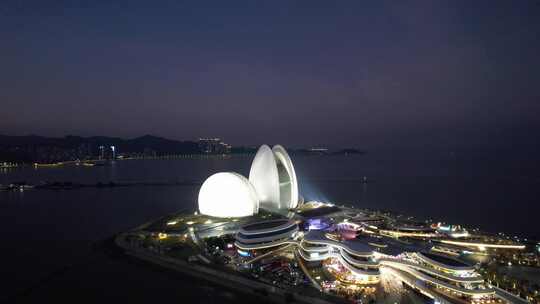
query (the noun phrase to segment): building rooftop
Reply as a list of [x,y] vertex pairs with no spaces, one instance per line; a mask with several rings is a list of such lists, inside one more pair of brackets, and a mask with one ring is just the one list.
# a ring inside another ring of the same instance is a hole
[[304,237],[305,241],[317,242],[321,242],[341,247],[349,250],[352,254],[356,253],[361,254],[372,253],[374,250],[374,248],[361,240],[352,240],[340,241],[328,238],[326,233],[323,231],[309,231]]
[[338,207],[334,206],[322,206],[324,207],[315,208],[298,212],[297,214],[305,218],[319,217],[343,211]]
[[280,226],[285,225],[290,222],[289,221],[288,219],[280,219],[276,220],[273,220],[248,224],[242,227],[243,230],[248,231],[253,231],[262,230],[279,227]]
[[342,242],[345,246],[353,251],[358,252],[364,252],[362,253],[369,252],[373,252],[374,250],[374,248],[366,243],[362,242],[364,241],[356,240],[347,240]]
[[446,265],[454,267],[471,267],[468,264],[452,258],[443,256],[442,255],[425,252],[421,252],[422,255],[432,260],[440,263]]

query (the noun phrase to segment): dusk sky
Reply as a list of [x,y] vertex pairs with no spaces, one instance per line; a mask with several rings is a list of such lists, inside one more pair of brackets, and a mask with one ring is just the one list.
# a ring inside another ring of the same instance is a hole
[[311,145],[352,146],[366,148],[410,146],[495,146],[501,144],[529,144],[537,141],[540,127],[540,1],[157,1],[38,1],[4,0],[0,6],[0,134],[62,136],[69,134],[86,136],[97,135],[132,137],[148,134],[183,140],[209,136],[220,137],[233,144],[280,143],[291,146]]

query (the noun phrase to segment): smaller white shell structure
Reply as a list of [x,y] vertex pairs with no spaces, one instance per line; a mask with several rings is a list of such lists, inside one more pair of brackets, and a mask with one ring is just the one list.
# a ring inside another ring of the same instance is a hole
[[280,204],[286,208],[296,208],[298,205],[299,199],[297,178],[293,164],[288,154],[282,145],[275,145],[272,149],[273,154],[274,154],[278,171],[280,190]]
[[279,145],[274,146],[271,150],[268,145],[262,145],[256,154],[251,167],[249,176],[249,180],[254,187],[260,200],[261,207],[271,210],[297,208],[299,198],[298,191],[298,185],[295,171],[292,162],[285,149]]
[[274,154],[268,145],[262,145],[258,150],[252,162],[249,175],[249,180],[255,189],[262,207],[269,209],[280,209],[279,178]]
[[201,214],[217,217],[240,217],[249,216],[258,213],[259,201],[256,191],[249,181],[242,175],[232,172],[221,172],[212,175],[204,182],[200,189],[198,199],[199,210]]

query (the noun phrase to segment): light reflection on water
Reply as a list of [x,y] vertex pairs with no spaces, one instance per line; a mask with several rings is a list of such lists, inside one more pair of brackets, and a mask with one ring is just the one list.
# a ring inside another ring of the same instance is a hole
[[[368,154],[360,156],[293,157],[300,186],[300,193],[308,200],[330,201],[365,208],[390,210],[423,218],[431,218],[480,228],[490,231],[500,231],[530,235],[537,232],[531,223],[540,193],[540,180],[532,168],[529,173],[520,166],[513,163],[466,161],[456,161],[448,158],[430,159],[397,160],[392,158],[379,158]],[[142,186],[108,189],[89,188],[67,191],[31,190],[19,193],[8,192],[0,193],[2,213],[16,217],[23,213],[27,216],[42,216],[35,213],[46,205],[51,211],[60,206],[59,199],[65,199],[91,214],[97,207],[105,218],[99,219],[103,225],[111,227],[124,222],[135,223],[141,219],[130,214],[152,214],[196,207],[197,188],[185,186]],[[10,169],[0,174],[0,184],[25,181],[34,184],[45,181],[67,181],[90,184],[114,182],[139,182],[166,183],[187,181],[200,183],[212,173],[220,171],[235,171],[248,176],[251,156],[224,158],[165,160],[138,160],[116,161],[113,165],[98,167],[70,166],[36,169],[32,167]],[[110,213],[125,206],[129,206],[131,213],[115,218]],[[14,202],[24,203],[29,209],[9,208]],[[70,216],[60,210],[48,216]],[[17,226],[17,222],[8,220],[10,227]],[[363,182],[364,176],[368,178],[368,183]],[[102,219],[111,221],[103,224]],[[93,196],[96,200],[88,201]],[[94,227],[89,234],[94,233]]]
[[[537,170],[527,170],[527,164],[498,162],[462,161],[445,158],[401,160],[368,154],[360,156],[292,157],[300,184],[300,192],[308,199],[325,200],[364,208],[385,209],[425,218],[431,218],[493,231],[501,231],[533,236],[537,233],[536,216],[539,210],[540,186]],[[131,228],[151,219],[182,209],[195,209],[198,188],[196,184],[180,186],[143,186],[65,190],[36,190],[0,192],[0,227],[4,235],[2,244],[10,262],[4,270],[15,279],[3,287],[9,289],[39,277],[88,253],[92,241],[105,238],[117,232]],[[0,184],[15,182],[67,181],[91,184],[99,182],[167,182],[190,181],[201,182],[212,173],[220,171],[235,171],[248,176],[252,156],[243,156],[224,159],[215,158],[201,159],[117,161],[112,166],[94,167],[73,166],[35,169],[31,167],[0,170]],[[364,175],[370,180],[367,184],[362,182]]]

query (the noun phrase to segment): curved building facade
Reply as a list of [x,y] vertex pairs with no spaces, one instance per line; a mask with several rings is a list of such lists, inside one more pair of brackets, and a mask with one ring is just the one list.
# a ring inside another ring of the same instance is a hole
[[292,209],[298,206],[299,199],[298,188],[298,184],[294,167],[290,158],[285,149],[280,145],[275,145],[272,149],[275,157],[279,179],[280,201],[280,205],[286,208]]
[[381,266],[390,268],[394,270],[406,273],[417,281],[422,283],[419,285],[415,283],[414,285],[425,290],[429,294],[433,289],[440,293],[447,293],[458,296],[467,301],[484,299],[489,300],[495,295],[495,290],[486,284],[482,276],[477,273],[473,267],[459,262],[451,258],[433,254],[416,252],[418,253],[409,253],[406,259],[384,258],[380,258],[379,262]]
[[248,224],[240,228],[235,237],[235,246],[239,249],[245,251],[250,251],[270,248],[283,245],[294,239],[298,230],[298,226],[294,221],[287,219],[281,219],[277,220],[273,220]]
[[292,162],[285,149],[278,144],[271,149],[268,145],[261,145],[252,163],[248,179],[238,173],[230,172],[223,172],[212,175],[202,185],[199,192],[199,211],[203,214],[216,217],[239,217],[248,216],[258,213],[259,206],[271,210],[286,210],[297,207],[299,200],[298,185],[294,168]]
[[198,197],[198,204],[200,213],[203,214],[216,217],[240,217],[249,216],[258,213],[259,203],[258,197],[254,188],[248,180],[242,175],[232,172],[220,172],[209,177],[203,184],[200,189]]
[[374,253],[372,248],[367,245],[356,242],[341,242],[320,231],[309,231],[299,245],[298,252],[303,259],[310,262],[319,261],[323,261],[329,259],[335,259],[346,269],[356,276],[359,283],[368,284],[373,284],[380,281],[379,263],[374,258]]
[[262,145],[259,149],[254,159],[250,170],[249,179],[257,191],[262,206],[271,210],[296,208],[299,200],[298,185],[295,171],[291,160],[285,149],[280,145],[276,145],[271,149],[266,145]]
[[466,277],[471,277],[476,276],[476,269],[472,266],[464,263],[455,259],[441,255],[431,253],[423,252],[417,252],[413,254],[416,260],[420,263],[426,265],[442,272],[452,274],[457,276]]
[[271,148],[266,145],[262,145],[258,150],[252,162],[249,175],[249,180],[255,188],[260,201],[261,205],[267,208],[274,209],[280,209],[280,186],[277,166],[274,155]]

